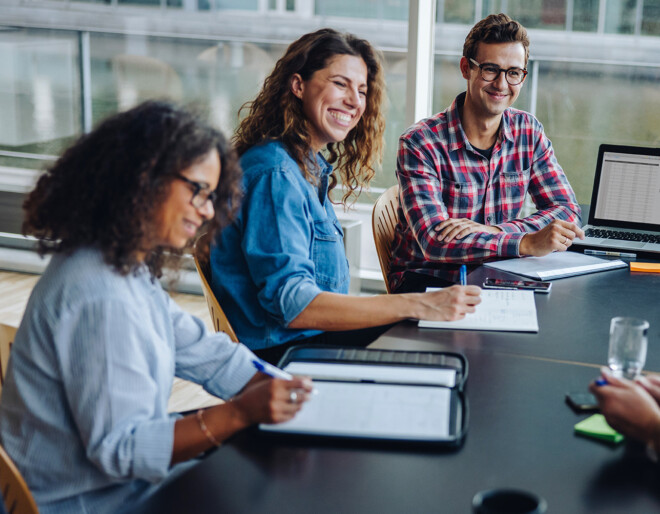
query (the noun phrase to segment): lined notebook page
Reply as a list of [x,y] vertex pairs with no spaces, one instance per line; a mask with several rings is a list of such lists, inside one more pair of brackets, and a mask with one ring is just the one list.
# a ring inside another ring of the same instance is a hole
[[419,320],[419,328],[426,328],[499,331],[539,332],[537,314],[533,291],[503,290],[482,290],[481,297],[481,303],[477,305],[475,313],[468,313],[463,320],[441,322],[437,321]]

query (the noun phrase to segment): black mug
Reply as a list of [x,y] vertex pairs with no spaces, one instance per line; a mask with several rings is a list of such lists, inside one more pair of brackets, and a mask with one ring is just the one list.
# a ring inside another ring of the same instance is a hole
[[542,498],[529,492],[512,489],[492,489],[494,490],[481,491],[474,496],[472,504],[474,514],[545,514],[547,510],[547,502]]

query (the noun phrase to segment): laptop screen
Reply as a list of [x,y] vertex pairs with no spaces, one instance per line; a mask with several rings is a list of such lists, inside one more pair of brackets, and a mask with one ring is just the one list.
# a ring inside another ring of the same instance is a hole
[[624,228],[660,231],[660,148],[647,148],[610,145],[601,145],[599,153],[590,212],[589,223],[593,225],[605,225]]

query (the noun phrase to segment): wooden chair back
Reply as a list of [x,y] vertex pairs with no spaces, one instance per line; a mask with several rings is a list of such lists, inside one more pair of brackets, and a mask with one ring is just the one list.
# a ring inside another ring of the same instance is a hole
[[204,247],[209,248],[205,243],[207,240],[207,234],[204,234],[198,238],[193,249],[193,254],[197,271],[201,279],[203,291],[215,330],[224,332],[235,342],[239,341],[228,319],[215,296],[210,286],[211,280],[211,271],[208,252],[202,251]]
[[7,514],[38,514],[38,508],[31,493],[20,472],[2,446],[0,446],[0,489]]
[[0,324],[0,394],[1,394],[4,383],[7,370],[7,366],[10,354],[11,347],[13,343],[17,329],[16,327],[1,323]]
[[399,204],[399,186],[396,185],[389,188],[379,197],[374,206],[372,214],[372,222],[373,234],[380,265],[388,294],[390,292],[388,276],[392,254],[391,244],[394,238],[394,232],[398,220],[397,216],[397,212]]

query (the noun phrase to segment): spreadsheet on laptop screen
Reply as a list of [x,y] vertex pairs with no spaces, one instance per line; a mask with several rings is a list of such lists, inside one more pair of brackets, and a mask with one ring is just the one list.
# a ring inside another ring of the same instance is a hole
[[627,154],[610,152],[606,152],[603,156],[595,214],[595,218],[630,222],[647,223],[660,225],[660,156]]

